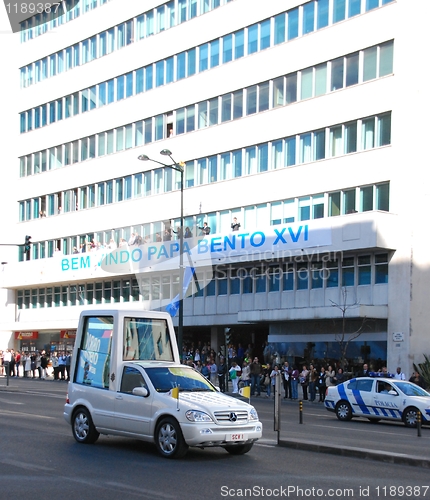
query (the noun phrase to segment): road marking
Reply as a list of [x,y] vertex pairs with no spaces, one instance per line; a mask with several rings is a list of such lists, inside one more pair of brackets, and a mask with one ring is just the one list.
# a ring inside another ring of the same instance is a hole
[[273,444],[266,444],[260,443],[256,443],[255,446],[270,448],[272,448],[278,444],[275,442],[271,443]]
[[8,392],[9,394],[18,395],[22,395],[41,396],[60,399],[64,399],[65,401],[66,396],[66,392],[61,394],[47,393],[35,391],[1,391],[4,392]]
[[137,493],[147,498],[152,497],[157,497],[169,499],[176,499],[177,497],[176,495],[172,495],[161,493],[160,491],[144,489],[130,486],[130,485],[124,483],[112,482],[107,482],[106,485],[112,486],[118,488],[122,491],[127,490],[130,492]]
[[10,459],[4,458],[5,459],[0,459],[0,462],[4,464],[11,465],[15,467],[19,467],[24,469],[33,470],[52,472],[52,467],[46,467],[42,466],[32,463],[23,463],[22,461],[18,461]]
[[19,402],[17,402],[4,399],[0,399],[1,404],[2,403],[11,404],[19,405],[23,405],[25,403]]
[[42,419],[55,420],[57,419],[57,417],[43,416],[44,415],[31,414],[20,412],[4,410],[5,409],[0,409],[0,415],[11,415],[25,417],[30,417]]

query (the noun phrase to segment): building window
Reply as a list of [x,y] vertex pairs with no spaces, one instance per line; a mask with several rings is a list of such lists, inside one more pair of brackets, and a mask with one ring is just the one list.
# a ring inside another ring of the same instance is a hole
[[354,257],[344,257],[342,261],[342,285],[343,287],[350,286],[354,286],[355,282]]
[[314,262],[316,263],[311,263],[311,288],[314,289],[319,289],[323,287],[323,275],[322,262]]
[[268,279],[268,291],[271,292],[279,292],[280,290],[280,283],[282,278],[283,272],[283,271],[282,267],[277,266],[279,267],[271,267],[269,268]]
[[298,263],[297,266],[296,276],[297,280],[297,290],[307,290],[308,288],[309,280],[309,276],[308,265],[305,263]]
[[358,285],[371,285],[371,258],[369,254],[365,256],[358,256]]
[[379,254],[375,255],[375,284],[388,284],[388,253],[383,254]]
[[339,285],[339,264],[337,260],[332,260],[334,261],[327,261],[326,264],[325,268],[326,286],[327,288],[338,287]]

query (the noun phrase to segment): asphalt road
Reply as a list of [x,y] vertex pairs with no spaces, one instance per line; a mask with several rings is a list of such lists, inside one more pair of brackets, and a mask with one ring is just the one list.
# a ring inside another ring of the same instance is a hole
[[[304,498],[430,498],[430,477],[427,469],[319,453],[275,446],[277,434],[273,432],[273,413],[271,401],[255,402],[265,426],[264,438],[245,456],[233,457],[221,449],[191,449],[183,460],[167,460],[158,456],[154,445],[129,439],[101,436],[96,445],[81,445],[75,442],[67,425],[63,419],[62,412],[67,384],[31,380],[29,388],[0,390],[0,482],[1,498],[20,500],[56,498],[63,500],[108,500],[140,498],[167,499],[208,500],[241,496],[254,497],[278,496],[295,499]],[[332,422],[343,424],[329,414],[324,418],[323,408],[315,408],[313,418],[323,426]],[[291,418],[290,424],[310,428],[311,411],[306,412],[304,424],[294,424],[293,419],[297,414],[295,406],[287,409],[288,403],[283,409]],[[288,418],[281,422],[287,426]],[[399,431],[409,430],[399,426]],[[329,432],[322,428],[320,434]]]

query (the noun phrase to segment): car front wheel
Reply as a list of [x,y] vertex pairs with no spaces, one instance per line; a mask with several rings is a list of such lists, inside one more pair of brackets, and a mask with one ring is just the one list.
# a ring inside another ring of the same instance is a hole
[[238,445],[226,446],[225,448],[227,452],[233,455],[241,455],[245,454],[249,452],[253,446],[253,443],[246,443],[248,444]]
[[160,421],[156,428],[155,435],[155,443],[158,451],[164,458],[180,458],[185,455],[188,449],[188,446],[185,441],[179,424],[174,418],[168,417]]
[[344,421],[348,421],[352,419],[352,410],[350,404],[346,401],[341,401],[337,403],[335,410],[336,415],[339,420]]
[[409,407],[404,410],[402,417],[402,419],[406,427],[414,428],[417,426],[418,414],[418,409],[414,407]]
[[80,408],[75,412],[73,416],[72,427],[73,436],[77,442],[85,444],[91,444],[96,442],[100,434],[96,429],[92,421],[91,416],[89,412],[86,408]]

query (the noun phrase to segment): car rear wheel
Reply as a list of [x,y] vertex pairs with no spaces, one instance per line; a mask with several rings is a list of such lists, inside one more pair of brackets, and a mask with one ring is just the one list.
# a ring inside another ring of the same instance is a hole
[[338,419],[342,421],[348,421],[352,419],[352,410],[350,404],[346,401],[341,401],[336,404],[335,412]]
[[91,416],[89,412],[86,408],[80,408],[74,413],[72,423],[72,429],[73,435],[76,441],[80,443],[87,444],[91,444],[96,442],[100,434],[96,429],[92,421]]
[[168,417],[160,421],[155,432],[155,443],[158,451],[164,458],[180,458],[184,456],[188,450],[188,446],[185,441],[179,424],[174,418]]
[[417,425],[418,413],[418,409],[414,407],[407,407],[403,412],[402,419],[406,427],[415,428]]
[[225,448],[227,452],[233,455],[241,455],[245,454],[250,451],[253,446],[253,443],[246,443],[248,444],[238,445],[226,446]]

